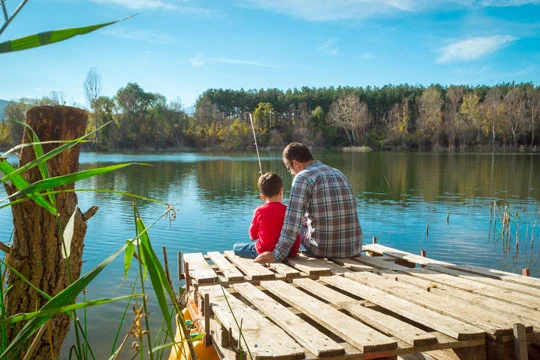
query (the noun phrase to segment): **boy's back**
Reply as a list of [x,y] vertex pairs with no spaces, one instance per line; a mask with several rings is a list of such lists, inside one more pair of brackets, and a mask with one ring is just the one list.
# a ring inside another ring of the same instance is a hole
[[[255,246],[258,252],[273,251],[276,244],[279,239],[280,234],[283,223],[286,210],[286,206],[280,202],[268,202],[256,208],[250,227],[249,232],[251,239],[257,239]],[[298,252],[300,244],[297,240],[290,251],[289,256],[296,256]]]

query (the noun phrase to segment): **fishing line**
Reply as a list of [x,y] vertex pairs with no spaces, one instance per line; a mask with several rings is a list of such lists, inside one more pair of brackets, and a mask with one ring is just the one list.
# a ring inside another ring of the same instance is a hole
[[258,160],[260,171],[260,175],[264,174],[263,173],[262,168],[261,161],[258,148],[257,140],[252,117],[251,113],[249,113],[249,116],[251,124],[253,134],[255,143],[253,144],[255,144]]

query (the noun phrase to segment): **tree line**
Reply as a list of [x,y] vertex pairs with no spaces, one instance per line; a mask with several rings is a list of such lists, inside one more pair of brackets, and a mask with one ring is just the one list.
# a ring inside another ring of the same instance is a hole
[[[101,78],[93,68],[85,79],[84,88],[90,111],[89,131],[109,122],[86,146],[90,149],[101,151],[121,150],[188,149],[203,149],[244,150],[253,147],[252,121],[259,146],[278,148],[291,141],[298,141],[319,147],[368,146],[379,149],[449,148],[454,149],[473,149],[484,146],[535,149],[540,139],[540,88],[530,83],[506,83],[493,86],[454,86],[388,85],[381,87],[333,87],[290,89],[286,90],[272,89],[249,90],[209,89],[198,97],[193,114],[187,114],[179,100],[168,102],[164,95],[144,91],[137,83],[129,83],[111,97],[101,95]],[[4,110],[4,117],[0,125],[0,146],[12,146],[18,143],[24,127],[18,123],[24,120],[26,110],[33,106],[66,103],[62,94],[52,92],[51,96],[40,99],[22,99],[8,103]]]

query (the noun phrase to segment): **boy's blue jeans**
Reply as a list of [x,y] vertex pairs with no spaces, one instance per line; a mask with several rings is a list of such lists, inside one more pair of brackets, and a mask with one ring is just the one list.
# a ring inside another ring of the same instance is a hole
[[255,247],[256,242],[252,242],[250,243],[237,243],[233,245],[233,251],[235,255],[245,258],[255,259],[258,255],[258,253]]

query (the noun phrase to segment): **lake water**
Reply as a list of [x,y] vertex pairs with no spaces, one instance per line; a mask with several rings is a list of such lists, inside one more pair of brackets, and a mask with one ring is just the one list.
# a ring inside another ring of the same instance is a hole
[[[540,277],[540,156],[527,154],[413,153],[374,152],[370,153],[326,153],[315,153],[316,158],[331,166],[341,169],[349,179],[356,194],[360,221],[364,232],[364,242],[369,244],[375,235],[379,243],[417,254],[424,249],[429,257],[460,264],[473,264],[520,273],[522,268],[529,267],[533,276]],[[109,189],[128,192],[176,204],[177,218],[173,223],[163,219],[150,230],[150,237],[159,255],[163,246],[167,247],[171,272],[175,280],[177,272],[176,252],[203,252],[230,250],[234,242],[248,240],[247,231],[254,208],[262,203],[257,191],[258,163],[255,154],[104,154],[86,153],[81,155],[81,170],[125,162],[143,162],[149,166],[132,166],[113,173],[78,183],[78,188]],[[83,271],[87,271],[123,245],[125,240],[134,236],[131,199],[108,193],[81,192],[79,196],[80,208],[84,211],[94,204],[101,208],[90,221],[85,242]],[[117,326],[125,306],[125,302],[89,309],[87,314],[90,339],[97,359],[105,358],[110,352]],[[123,271],[122,259],[117,259],[88,288],[87,298],[115,297],[130,293],[129,283],[136,278],[133,270],[129,281],[122,285]],[[276,172],[284,179],[286,199],[290,188],[291,178],[281,161],[280,154],[262,153],[262,170]],[[147,225],[158,219],[166,208],[152,203],[138,202],[139,209]],[[0,213],[0,241],[8,241],[11,231],[11,212],[4,208]],[[511,214],[510,239],[501,238],[501,215],[506,206]],[[494,230],[489,203],[496,201],[497,226]],[[71,335],[66,342],[66,348],[75,341]],[[131,310],[126,321],[131,323]],[[68,358],[65,350],[61,358]],[[128,350],[124,358],[130,358]]]

